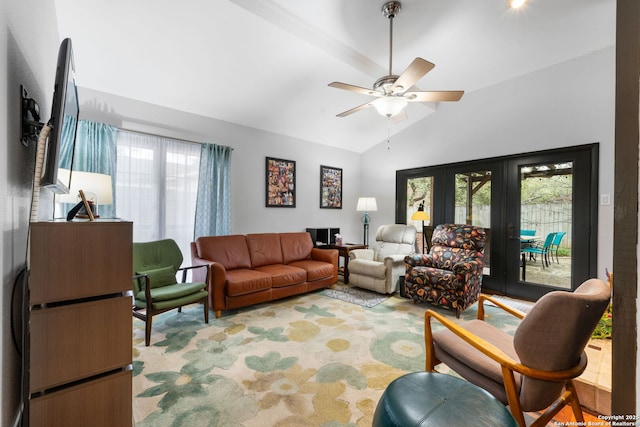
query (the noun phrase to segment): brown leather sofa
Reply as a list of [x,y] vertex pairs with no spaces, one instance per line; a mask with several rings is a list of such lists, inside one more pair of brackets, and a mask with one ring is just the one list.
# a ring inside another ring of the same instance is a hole
[[[294,232],[200,237],[191,243],[192,265],[211,264],[208,288],[209,305],[219,319],[222,310],[238,308],[300,294],[334,285],[338,277],[338,250],[315,248],[308,232]],[[200,273],[195,268],[193,280],[204,281],[205,277],[197,277]]]

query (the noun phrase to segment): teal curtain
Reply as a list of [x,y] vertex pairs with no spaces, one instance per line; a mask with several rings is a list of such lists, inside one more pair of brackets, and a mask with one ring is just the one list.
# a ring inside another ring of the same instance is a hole
[[68,169],[72,169],[72,162],[74,146],[74,140],[76,128],[76,119],[74,116],[64,115],[63,120],[63,128],[61,134],[61,145],[59,155],[59,163],[61,168]]
[[231,158],[232,148],[213,144],[202,144],[200,160],[194,231],[194,240],[202,236],[229,235],[231,226],[230,215],[230,180]]
[[113,204],[109,205],[101,205],[99,200],[97,201],[100,216],[104,218],[112,218],[116,217],[116,184],[117,146],[117,128],[103,123],[81,120],[78,125],[73,162],[73,171],[80,171],[100,173],[110,175],[112,179]]

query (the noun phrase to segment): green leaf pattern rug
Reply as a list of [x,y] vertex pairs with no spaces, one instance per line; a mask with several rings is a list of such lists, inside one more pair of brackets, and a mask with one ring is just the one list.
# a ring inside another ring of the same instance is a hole
[[[413,304],[410,300],[394,296],[371,308],[328,297],[321,291],[233,311],[225,311],[220,319],[211,318],[208,325],[204,323],[201,306],[187,306],[180,314],[175,310],[154,317],[150,348],[144,346],[144,323],[134,318],[133,363],[133,409],[136,426],[199,426],[277,426],[281,427],[304,426],[343,427],[370,426],[377,402],[388,384],[403,374],[424,369],[424,311],[432,306]],[[486,306],[486,320],[508,332],[514,331],[519,321],[494,307]],[[463,320],[475,318],[477,311],[475,306],[463,312]],[[451,312],[438,310],[454,318]]]

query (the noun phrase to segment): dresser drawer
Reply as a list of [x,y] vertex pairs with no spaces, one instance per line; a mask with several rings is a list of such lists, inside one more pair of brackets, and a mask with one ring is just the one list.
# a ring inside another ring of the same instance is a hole
[[132,359],[132,338],[131,297],[123,296],[94,301],[36,310],[30,312],[30,362],[29,366],[30,384],[30,393],[36,392],[129,365]]
[[29,426],[34,427],[82,427],[86,426],[99,427],[132,426],[132,371],[123,371],[58,391],[33,398],[29,403]]
[[58,223],[39,222],[31,224],[32,229],[30,254],[31,264],[29,278],[30,304],[35,305],[125,292],[131,290],[132,262],[132,223],[124,222],[88,222],[82,223],[70,222]]

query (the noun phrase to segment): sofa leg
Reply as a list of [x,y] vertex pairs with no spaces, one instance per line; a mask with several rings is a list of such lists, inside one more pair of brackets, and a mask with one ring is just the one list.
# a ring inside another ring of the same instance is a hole
[[219,311],[215,311],[215,316],[216,318],[220,318],[221,316],[221,310],[217,310]]

